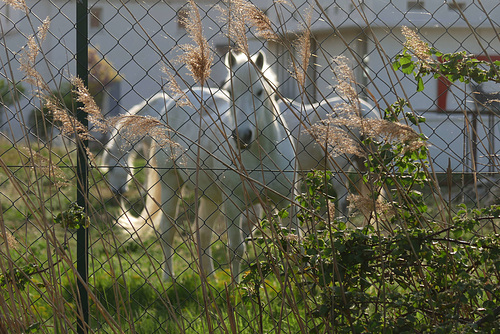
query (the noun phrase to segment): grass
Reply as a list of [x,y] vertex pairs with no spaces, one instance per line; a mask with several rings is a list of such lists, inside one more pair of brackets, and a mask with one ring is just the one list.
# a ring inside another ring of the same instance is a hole
[[[92,325],[93,330],[107,332],[117,327],[124,331],[147,333],[178,331],[189,333],[207,330],[206,311],[212,318],[213,326],[222,332],[230,326],[227,295],[231,296],[231,312],[240,315],[236,324],[243,334],[256,332],[255,324],[251,320],[256,310],[242,300],[241,292],[233,286],[229,270],[225,237],[217,240],[212,248],[215,262],[221,266],[208,282],[209,291],[204,291],[190,250],[181,236],[177,236],[174,263],[178,276],[175,282],[164,282],[159,270],[163,257],[158,240],[154,237],[144,240],[143,246],[114,225],[114,216],[119,212],[117,204],[99,172],[93,169],[90,202],[91,209],[89,235],[90,248],[89,281],[92,294],[96,296],[98,303],[91,302]],[[51,175],[34,176],[32,172],[33,160],[21,154],[21,149],[15,149],[7,142],[1,142],[3,160],[11,162],[8,177],[4,170],[0,171],[0,182],[2,186],[2,217],[7,234],[16,240],[10,243],[8,255],[2,247],[3,258],[18,272],[30,278],[19,292],[21,301],[27,304],[37,319],[45,319],[44,327],[57,331],[60,314],[77,312],[77,293],[74,266],[76,255],[75,230],[67,229],[54,223],[53,216],[67,209],[70,203],[75,200],[76,190],[73,184],[57,187]],[[71,180],[75,178],[73,169],[67,167],[74,158],[74,153],[67,154],[63,151],[42,149],[36,152],[45,158],[44,162],[52,161],[64,171],[64,179]],[[32,213],[21,197],[26,195],[34,203],[42,202],[45,209]],[[276,304],[276,313],[282,306],[276,296],[278,292],[277,282],[269,282]],[[265,321],[267,330],[272,330],[274,321],[268,317]],[[62,298],[56,309],[51,295]],[[137,199],[141,196],[137,190],[131,190],[132,199]],[[12,302],[12,296],[1,293],[6,302]],[[143,170],[136,174],[139,180],[144,179]],[[26,271],[31,266],[36,268],[35,272]],[[114,325],[109,324],[109,318],[114,319]],[[52,273],[58,273],[54,282]],[[138,161],[138,167],[145,162]],[[250,244],[249,254],[253,254]],[[30,326],[23,324],[25,330]],[[134,209],[140,211],[140,205]],[[219,323],[224,318],[226,323]]]
[[[235,287],[230,277],[225,237],[216,240],[213,249],[215,263],[220,265],[215,274],[208,278],[207,284],[202,283],[185,235],[177,236],[175,242],[174,270],[179,274],[174,282],[163,282],[160,268],[163,257],[159,242],[156,237],[147,238],[142,245],[114,224],[120,208],[99,171],[91,169],[89,248],[90,253],[89,274],[90,292],[95,299],[91,299],[91,328],[98,332],[112,332],[118,328],[124,332],[154,333],[163,332],[201,333],[208,330],[215,333],[225,333],[235,326],[239,333],[269,332],[279,328],[286,332],[300,331],[300,326],[314,328],[314,318],[301,325],[307,310],[313,306],[301,300],[301,292],[292,289],[283,295],[283,287],[277,277],[266,279],[258,294],[265,300],[255,301],[255,291],[249,293],[248,286]],[[7,234],[12,235],[16,242],[16,247],[9,246],[8,254],[2,247],[4,273],[9,266],[30,279],[19,290],[20,300],[30,308],[33,319],[45,319],[44,327],[53,329],[48,332],[58,332],[62,323],[61,315],[78,313],[75,269],[76,251],[75,231],[53,223],[53,215],[66,209],[75,199],[76,189],[72,184],[60,186],[54,181],[54,175],[32,175],[34,159],[22,154],[27,149],[13,149],[9,143],[2,142],[3,159],[11,162],[10,177],[0,170],[0,182],[2,186],[2,215]],[[71,180],[75,178],[71,162],[75,160],[73,151],[38,149],[31,149],[44,162],[51,161],[64,172],[56,180]],[[31,212],[19,192],[34,203],[43,203],[44,210]],[[132,187],[129,197],[137,202],[134,211],[141,211],[140,192]],[[261,250],[250,241],[248,251],[250,264]],[[139,160],[137,177],[140,182],[144,181],[144,161]],[[7,303],[13,303],[12,296],[5,293],[1,294]],[[287,297],[294,296],[298,302],[291,306]],[[259,307],[259,303],[266,303],[265,312]],[[436,212],[431,203],[429,213]],[[25,321],[24,330],[31,324]],[[27,268],[37,268],[30,273]],[[61,298],[57,303],[51,298]],[[430,187],[425,193],[432,194]]]

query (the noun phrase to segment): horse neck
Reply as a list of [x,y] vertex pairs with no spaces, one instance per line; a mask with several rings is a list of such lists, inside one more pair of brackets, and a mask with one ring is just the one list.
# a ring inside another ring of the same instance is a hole
[[[286,135],[286,124],[284,119],[280,115],[280,111],[278,103],[274,102],[274,96],[270,95],[268,99],[264,102],[261,111],[263,115],[259,115],[258,120],[258,125],[261,130],[260,136],[268,140],[261,141],[261,145],[268,151],[270,151],[274,149],[277,142],[281,141]],[[268,147],[266,143],[268,143]]]

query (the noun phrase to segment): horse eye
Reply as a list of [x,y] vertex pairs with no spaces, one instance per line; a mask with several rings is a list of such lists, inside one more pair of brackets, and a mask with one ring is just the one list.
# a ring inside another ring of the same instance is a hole
[[256,96],[258,97],[262,97],[263,93],[264,92],[262,88],[258,89],[256,92]]

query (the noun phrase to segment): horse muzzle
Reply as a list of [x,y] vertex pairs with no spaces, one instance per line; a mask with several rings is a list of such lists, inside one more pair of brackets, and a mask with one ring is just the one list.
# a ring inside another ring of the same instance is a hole
[[125,185],[119,186],[121,187],[116,188],[112,186],[110,186],[112,192],[115,197],[120,198],[124,196],[124,195],[128,190],[126,186]]
[[241,130],[236,129],[232,131],[232,137],[235,141],[237,146],[240,150],[244,150],[249,148],[252,142],[252,130],[249,129]]

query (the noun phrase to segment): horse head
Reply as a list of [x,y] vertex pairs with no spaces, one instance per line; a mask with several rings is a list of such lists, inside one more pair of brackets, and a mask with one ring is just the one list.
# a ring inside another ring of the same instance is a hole
[[130,151],[132,147],[129,145],[123,145],[119,132],[120,131],[113,131],[112,136],[108,143],[106,145],[102,157],[100,171],[106,176],[106,180],[112,192],[116,195],[122,195],[128,191],[129,184],[132,177],[130,170],[129,163]]
[[238,148],[242,150],[250,148],[253,142],[257,140],[260,132],[270,123],[275,119],[275,112],[276,108],[275,104],[273,83],[274,83],[274,75],[267,64],[265,54],[260,52],[250,58],[243,54],[236,54],[229,52],[226,56],[225,64],[229,70],[229,75],[223,88],[230,93],[232,104],[232,111],[234,118],[234,128],[232,131],[232,136]]

